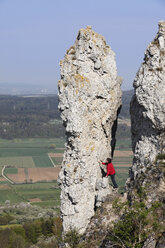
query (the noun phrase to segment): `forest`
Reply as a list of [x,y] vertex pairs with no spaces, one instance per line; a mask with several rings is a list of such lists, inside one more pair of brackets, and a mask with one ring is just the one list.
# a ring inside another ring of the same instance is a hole
[[64,128],[63,128],[58,109],[58,95],[48,96],[28,96],[30,97],[19,96],[1,95],[0,98],[0,137],[7,139],[19,138],[40,137],[59,137],[64,136]]
[[[0,95],[0,138],[6,139],[21,138],[50,138],[48,137],[60,138],[65,136],[65,130],[62,124],[60,117],[60,113],[58,109],[58,95],[34,96],[18,96],[4,95]],[[132,90],[123,92],[122,107],[119,117],[121,119],[130,119],[129,111],[130,100],[132,96],[133,92]],[[118,131],[117,135],[126,137],[130,136],[130,128],[127,124],[123,123],[119,123],[118,127]]]

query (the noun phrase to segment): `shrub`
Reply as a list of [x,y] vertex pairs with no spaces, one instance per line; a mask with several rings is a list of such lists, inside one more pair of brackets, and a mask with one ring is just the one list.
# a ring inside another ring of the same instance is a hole
[[12,229],[7,228],[1,231],[0,232],[0,248],[22,248],[29,247],[25,241],[22,236],[16,234]]
[[69,244],[70,248],[77,248],[81,247],[79,244],[81,237],[81,236],[76,229],[72,229],[68,232],[67,232],[64,238],[64,242],[68,244]]
[[165,159],[165,154],[158,154],[157,156],[157,160],[161,160]]
[[53,233],[56,237],[61,238],[62,234],[62,221],[60,217],[55,217],[54,219],[54,223],[52,229]]
[[7,213],[8,214],[1,215],[0,218],[0,225],[5,225],[10,223],[10,220],[11,222],[14,218],[14,217]]
[[55,144],[51,144],[47,147],[50,149],[55,149],[56,147],[56,145]]
[[18,225],[14,225],[16,226],[12,226],[11,229],[18,235],[25,239],[25,231],[23,227],[24,226]]
[[[108,238],[113,244],[114,246],[126,248],[142,248],[147,238],[152,231],[156,232],[161,229],[159,228],[161,227],[158,220],[157,210],[161,207],[161,204],[157,202],[154,202],[150,208],[147,208],[144,202],[143,201],[137,202],[139,201],[134,201],[131,207],[132,208],[127,207],[126,206],[124,210],[120,220],[116,223],[114,223],[114,228],[109,231]],[[119,205],[117,202],[117,206],[119,210]],[[115,205],[116,207],[116,202]]]

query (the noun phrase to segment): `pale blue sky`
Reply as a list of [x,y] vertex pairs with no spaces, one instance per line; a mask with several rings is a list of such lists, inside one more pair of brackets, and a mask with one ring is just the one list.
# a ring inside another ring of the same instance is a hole
[[59,77],[59,61],[63,58],[66,51],[74,42],[79,29],[91,24],[95,31],[103,35],[116,54],[118,74],[124,78],[123,89],[130,89],[136,73],[143,59],[145,49],[157,33],[159,20],[165,19],[165,0],[0,0],[0,83],[17,83],[46,86],[55,86]]

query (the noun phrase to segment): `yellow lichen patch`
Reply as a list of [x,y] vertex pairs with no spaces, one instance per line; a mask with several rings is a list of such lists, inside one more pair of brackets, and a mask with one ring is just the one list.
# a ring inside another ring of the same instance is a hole
[[92,120],[89,119],[88,122],[90,125],[92,122]]
[[86,30],[92,30],[92,26],[88,25],[86,28]]
[[69,62],[70,58],[70,57],[67,53],[65,56],[65,62]]
[[76,89],[76,93],[77,95],[79,91],[77,90],[79,89]]
[[113,90],[112,88],[109,92],[109,94],[110,94],[113,99],[115,95],[115,93],[114,88]]
[[70,164],[66,164],[66,166],[70,168]]
[[95,146],[92,146],[91,148],[91,152],[93,152],[95,148]]
[[84,29],[80,29],[80,33],[82,33],[87,37],[85,38],[90,38],[87,36],[93,34],[94,31],[92,31],[92,27],[90,26],[88,26]]
[[88,78],[84,76],[79,74],[75,74],[74,77],[74,78],[76,82],[81,82],[81,83],[85,82],[89,83],[89,79]]
[[60,64],[61,67],[63,65],[63,61],[61,59],[59,64]]
[[79,90],[83,88],[84,88],[85,84],[85,83],[89,83],[89,79],[88,78],[84,76],[79,74],[76,74],[72,77],[74,77],[75,83],[75,93],[78,94]]

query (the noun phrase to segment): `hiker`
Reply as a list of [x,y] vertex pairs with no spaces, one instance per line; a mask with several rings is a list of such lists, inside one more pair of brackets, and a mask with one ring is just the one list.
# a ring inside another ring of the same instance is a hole
[[107,165],[107,172],[106,176],[107,178],[110,174],[111,177],[111,180],[113,184],[114,188],[118,188],[118,186],[115,180],[115,171],[114,167],[112,163],[112,160],[109,158],[108,157],[106,161],[104,164],[101,160],[100,163],[101,161],[102,165]]

